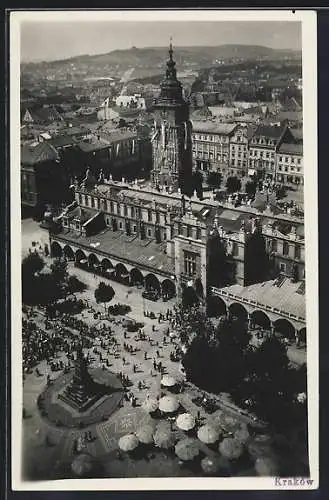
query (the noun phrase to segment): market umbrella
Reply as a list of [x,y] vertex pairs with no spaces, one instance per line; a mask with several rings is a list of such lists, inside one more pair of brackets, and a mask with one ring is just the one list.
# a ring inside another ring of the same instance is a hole
[[267,457],[260,457],[256,459],[255,464],[254,466],[256,471],[259,476],[270,476],[274,477],[279,475],[279,472],[277,464],[271,458]]
[[149,424],[141,427],[136,431],[136,435],[139,441],[144,444],[149,444],[153,443],[153,436],[154,428],[150,425]]
[[176,411],[179,407],[179,403],[178,399],[174,396],[165,396],[160,399],[159,404],[159,408],[162,412],[167,413],[172,413]]
[[220,435],[219,431],[210,425],[206,424],[199,428],[197,435],[199,440],[204,443],[207,444],[212,444],[219,440],[219,435]]
[[234,433],[235,432],[241,428],[241,423],[235,417],[228,415],[222,414],[220,420],[220,425],[224,428],[226,432],[230,432]]
[[272,454],[272,441],[271,437],[265,434],[261,434],[253,438],[251,442],[248,445],[248,451],[251,457],[255,459],[259,458],[260,457],[268,456]]
[[201,461],[201,465],[202,469],[205,473],[209,475],[216,474],[219,470],[219,463],[216,459],[205,456]]
[[186,431],[188,431],[194,428],[196,423],[195,419],[191,414],[187,413],[183,413],[178,416],[176,420],[176,424],[179,429]]
[[161,385],[165,387],[174,387],[177,383],[176,379],[174,377],[167,375],[165,375],[161,380]]
[[118,444],[120,449],[125,452],[132,451],[138,447],[139,441],[137,437],[133,434],[127,434],[120,438]]
[[243,451],[243,445],[237,439],[231,438],[226,438],[220,443],[219,448],[219,452],[225,457],[231,460],[233,460],[237,459],[242,455]]
[[236,438],[240,443],[244,444],[249,440],[250,436],[250,435],[246,427],[242,427],[242,428],[237,430],[234,434],[234,438]]
[[143,402],[142,407],[146,412],[151,413],[155,412],[158,408],[159,404],[156,398],[148,398]]
[[94,457],[86,453],[81,453],[74,459],[71,465],[71,469],[74,474],[80,477],[88,476],[93,471],[95,463]]
[[192,438],[187,438],[178,442],[175,447],[175,452],[178,457],[182,460],[184,461],[188,461],[192,460],[198,456],[200,452],[200,451],[197,440],[196,440]]
[[157,428],[153,436],[154,442],[156,446],[160,448],[169,449],[173,447],[175,443],[175,437],[172,431],[168,428],[164,426],[160,426],[162,427]]

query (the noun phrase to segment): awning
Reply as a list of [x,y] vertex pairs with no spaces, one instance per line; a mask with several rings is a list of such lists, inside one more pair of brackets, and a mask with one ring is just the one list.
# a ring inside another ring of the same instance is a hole
[[113,268],[109,269],[108,267],[105,271],[106,273],[111,274],[115,274],[116,270]]
[[256,170],[254,169],[249,169],[248,171],[248,175],[250,175],[251,176],[256,174]]

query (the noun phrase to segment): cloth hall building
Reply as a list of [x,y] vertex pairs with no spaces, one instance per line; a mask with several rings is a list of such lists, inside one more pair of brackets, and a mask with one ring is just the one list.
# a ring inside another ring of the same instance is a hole
[[[270,279],[275,283],[279,275],[293,286],[288,292],[297,295],[297,303],[302,303],[304,296],[295,293],[300,286],[304,277],[304,222],[287,214],[276,215],[269,208],[261,214],[245,204],[236,208],[230,200],[223,205],[212,199],[199,199],[195,193],[191,193],[189,183],[192,173],[191,127],[188,106],[183,97],[181,84],[177,79],[171,46],[165,77],[161,84],[161,92],[155,104],[156,114],[152,136],[153,152],[153,167],[150,182],[136,180],[132,183],[104,178],[103,171],[99,172],[98,178],[88,169],[82,183],[75,182],[75,200],[60,216],[53,220],[50,232],[50,244],[53,257],[65,255],[77,265],[132,286],[136,286],[155,291],[165,299],[183,295],[187,287],[205,304],[207,297],[212,296],[218,307],[227,310],[237,304],[243,307],[238,299],[232,300],[220,292],[232,286],[251,287]],[[293,331],[305,328],[305,314],[298,306],[295,312],[287,311]],[[280,308],[272,306],[271,316],[266,316],[272,322],[282,317]],[[248,314],[265,310],[255,302],[246,308]]]

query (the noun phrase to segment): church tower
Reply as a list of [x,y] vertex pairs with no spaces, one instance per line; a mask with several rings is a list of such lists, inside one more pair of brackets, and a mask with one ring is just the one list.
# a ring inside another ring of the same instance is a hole
[[160,85],[160,94],[154,105],[154,123],[152,135],[152,149],[153,163],[151,176],[153,185],[159,189],[164,187],[173,192],[177,192],[180,187],[182,193],[191,196],[192,172],[192,142],[191,138],[192,126],[189,120],[189,109],[188,104],[183,97],[182,83],[177,80],[176,68],[176,64],[173,58],[173,53],[172,44],[170,41],[169,58],[167,65],[166,74],[164,79]]

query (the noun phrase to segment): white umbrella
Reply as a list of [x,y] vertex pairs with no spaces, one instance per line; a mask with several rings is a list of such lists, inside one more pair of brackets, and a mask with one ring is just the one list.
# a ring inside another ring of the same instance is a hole
[[127,434],[120,438],[118,443],[119,447],[122,451],[133,451],[138,446],[139,442],[138,438],[133,434]]
[[159,404],[159,408],[162,412],[167,413],[171,413],[176,412],[179,406],[179,402],[175,396],[165,396],[160,399]]
[[183,413],[177,417],[176,422],[177,427],[181,429],[181,430],[188,431],[194,428],[196,423],[195,419],[191,414],[187,413]]
[[261,476],[269,476],[273,477],[279,475],[278,467],[276,463],[271,459],[267,457],[260,457],[256,459],[255,464],[255,469],[258,475]]
[[162,426],[161,425],[156,431],[153,436],[154,442],[156,447],[167,449],[169,449],[174,446],[175,442],[175,437],[173,433],[169,428]]
[[201,460],[201,466],[203,470],[205,473],[210,475],[215,474],[217,473],[219,469],[219,465],[218,461],[214,459],[207,456]]
[[237,430],[234,434],[234,436],[240,443],[244,444],[249,440],[250,436],[249,432],[248,432],[247,428],[243,427],[242,428]]
[[199,428],[197,435],[199,440],[202,442],[206,444],[212,444],[219,440],[219,431],[210,425],[206,424]]
[[141,443],[148,444],[154,443],[153,442],[153,434],[154,430],[152,426],[150,425],[145,425],[137,430],[136,435],[138,439]]
[[176,379],[174,377],[167,375],[165,375],[161,380],[161,385],[165,387],[172,387],[176,385],[177,383]]
[[85,453],[78,455],[73,461],[71,465],[71,468],[74,474],[80,477],[86,476],[90,474],[92,471],[94,467],[94,458],[91,456]]
[[180,441],[176,444],[175,448],[175,452],[176,454],[181,460],[186,461],[192,460],[199,455],[200,451],[197,440],[191,438],[187,438]]
[[220,443],[219,448],[219,452],[225,457],[231,460],[233,460],[237,459],[242,455],[243,451],[243,446],[237,439],[231,438],[226,438]]
[[156,398],[148,398],[143,402],[142,407],[146,412],[151,413],[155,412],[158,408],[159,404]]

